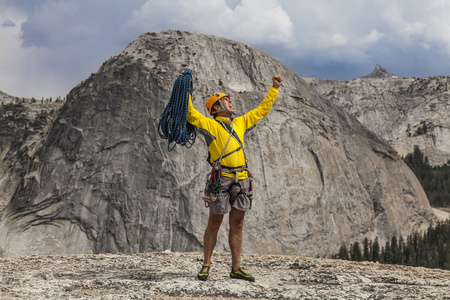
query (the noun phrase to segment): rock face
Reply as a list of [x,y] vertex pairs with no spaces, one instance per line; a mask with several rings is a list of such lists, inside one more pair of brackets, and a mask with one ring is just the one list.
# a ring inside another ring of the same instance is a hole
[[[419,146],[420,150],[428,156],[431,165],[441,165],[448,162],[450,158],[450,77],[408,78],[403,78],[384,72],[392,76],[383,77],[370,75],[349,81],[337,81],[317,79],[307,79],[309,83],[321,93],[325,98],[341,107],[355,117],[362,123],[379,136],[386,140],[402,156],[412,153],[415,145]],[[380,74],[382,68],[378,66],[371,74]]]
[[230,279],[230,254],[216,253],[210,275],[207,282],[197,281],[195,277],[202,263],[202,253],[154,253],[131,255],[115,254],[16,257],[0,259],[1,278],[0,285],[0,299],[31,299],[35,300],[62,299],[133,299],[177,300],[202,299],[209,300],[239,298],[250,299],[447,299],[450,292],[450,271],[364,262],[360,263],[347,261],[271,255],[258,256],[254,255],[243,255],[243,262],[250,273],[255,276],[256,281],[252,283]]
[[[122,52],[102,65],[98,71],[71,91],[63,108],[29,167],[18,183],[3,212],[0,227],[0,246],[5,256],[39,254],[86,253],[136,253],[169,249],[173,251],[201,251],[208,213],[201,199],[205,175],[210,170],[205,160],[207,153],[205,141],[200,136],[191,149],[176,146],[173,152],[167,152],[167,141],[160,138],[157,132],[159,118],[170,97],[173,83],[182,68],[189,68],[195,71],[193,99],[195,107],[206,114],[203,101],[215,91],[223,91],[231,95],[238,112],[245,112],[257,106],[268,90],[275,71],[283,76],[285,82],[271,112],[246,137],[247,156],[255,181],[253,208],[246,218],[243,253],[290,254],[318,257],[336,253],[342,242],[359,241],[366,237],[384,240],[428,226],[436,218],[418,181],[393,148],[336,105],[324,99],[302,79],[267,54],[240,43],[213,36],[176,31],[143,34]],[[223,223],[216,247],[217,251],[227,251],[227,221]]]
[[9,102],[0,106],[0,212],[3,213],[12,196],[15,192],[18,185],[30,168],[36,157],[37,151],[41,149],[43,142],[47,135],[62,106],[62,102],[56,103],[18,103]]

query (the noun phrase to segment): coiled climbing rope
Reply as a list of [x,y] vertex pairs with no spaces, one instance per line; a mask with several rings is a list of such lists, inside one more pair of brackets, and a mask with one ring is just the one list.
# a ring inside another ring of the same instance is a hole
[[189,69],[185,69],[182,73],[176,80],[173,87],[171,97],[162,114],[158,126],[158,132],[161,138],[168,139],[168,151],[171,152],[177,143],[188,148],[192,147],[196,138],[196,134],[195,127],[191,124],[187,122],[188,107],[189,101],[189,96],[192,92],[192,80],[193,72]]

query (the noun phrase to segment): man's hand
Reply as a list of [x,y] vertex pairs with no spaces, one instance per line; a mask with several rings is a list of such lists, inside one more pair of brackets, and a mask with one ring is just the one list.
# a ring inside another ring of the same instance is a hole
[[273,87],[277,89],[282,85],[282,82],[283,80],[281,76],[277,74],[275,74],[272,79],[273,83]]
[[[182,73],[179,74],[179,77],[183,75],[185,71],[184,70],[180,72]],[[194,77],[192,74],[191,81],[193,81]]]

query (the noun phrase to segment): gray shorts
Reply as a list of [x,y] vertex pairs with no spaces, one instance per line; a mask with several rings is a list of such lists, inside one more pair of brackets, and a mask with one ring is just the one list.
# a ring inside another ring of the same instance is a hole
[[[234,184],[234,178],[231,178],[222,176],[221,180],[221,184],[222,196],[216,200],[209,203],[210,212],[214,214],[223,215],[230,212],[233,207],[241,211],[247,212],[250,208],[250,200],[247,194],[249,191],[249,178],[238,181],[238,184]],[[235,197],[235,200],[231,204],[230,197],[232,201]]]

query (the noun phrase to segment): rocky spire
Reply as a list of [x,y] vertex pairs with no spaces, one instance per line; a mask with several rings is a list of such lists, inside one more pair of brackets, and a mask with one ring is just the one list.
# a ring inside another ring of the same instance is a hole
[[360,77],[363,78],[381,78],[396,77],[400,77],[393,74],[388,73],[386,69],[377,64],[374,69],[370,74]]

